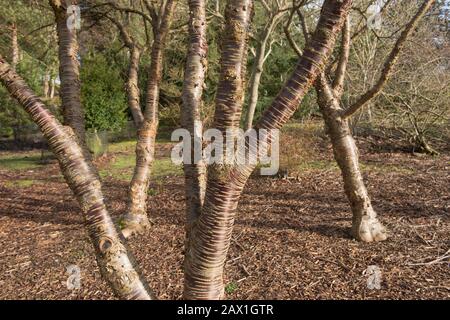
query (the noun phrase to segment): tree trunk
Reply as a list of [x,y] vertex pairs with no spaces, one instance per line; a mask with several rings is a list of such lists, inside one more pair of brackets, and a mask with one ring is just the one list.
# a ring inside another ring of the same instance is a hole
[[56,79],[53,77],[51,77],[50,89],[49,98],[52,99],[53,99],[55,95]]
[[130,63],[128,73],[127,85],[128,101],[128,105],[131,111],[136,128],[139,129],[144,119],[141,109],[140,100],[139,77],[138,75],[139,69],[139,65],[141,52],[134,44],[130,51]]
[[44,76],[43,81],[43,96],[46,100],[49,96],[49,91],[50,85],[49,87],[50,75],[48,71],[47,71]]
[[119,31],[122,38],[123,43],[129,50],[130,58],[126,88],[128,96],[128,105],[132,114],[135,125],[138,130],[144,120],[144,117],[141,109],[140,100],[139,77],[139,65],[142,51],[137,42],[134,38],[128,31],[126,27],[118,20],[112,17],[109,17],[112,23],[116,25]]
[[202,102],[202,98],[207,66],[207,56],[208,46],[206,36],[207,27],[206,14],[206,5],[204,0],[190,0],[189,3],[190,16],[189,27],[190,40],[186,65],[182,98],[183,102],[181,117],[182,126],[190,132],[191,138],[191,163],[184,163],[187,222],[186,230],[188,234],[192,226],[200,215],[203,204],[206,186],[206,169],[205,162],[202,155],[202,139],[203,129],[201,116]]
[[[255,165],[249,164],[232,166],[214,165],[210,166],[208,173],[208,181],[205,202],[201,214],[191,232],[190,245],[186,252],[184,297],[188,299],[222,299],[224,294],[223,269],[230,244],[238,202],[243,189]],[[336,37],[350,8],[352,0],[325,0],[316,31],[292,75],[272,104],[267,110],[257,125],[255,129],[278,129],[289,120],[310,88],[319,72],[323,67],[334,45]],[[221,80],[232,81],[222,83],[219,88],[228,89],[217,93],[218,97],[217,107],[221,107],[215,121],[222,127],[234,119],[229,114],[238,109],[235,103],[240,101],[239,90],[230,92],[232,96],[221,96],[232,89],[238,71]],[[224,33],[225,38],[237,35],[246,36],[232,29],[247,30],[242,24],[245,15],[242,11],[250,10],[250,1],[237,1],[229,0],[227,6],[226,29]],[[235,45],[241,41],[230,41],[231,46],[223,46],[222,58],[227,57],[227,49],[234,48],[234,53],[230,56],[239,59]],[[225,66],[233,61],[225,59]],[[220,98],[227,98],[220,102]]]
[[344,183],[344,189],[350,204],[353,216],[351,234],[358,240],[366,242],[382,241],[387,239],[387,234],[385,229],[377,218],[377,214],[373,208],[360,170],[358,149],[354,140],[351,134],[348,118],[342,118],[343,111],[339,104],[338,100],[333,95],[330,88],[323,84],[325,80],[323,76],[316,84],[316,90],[318,94],[318,103],[326,124],[327,132],[330,137],[333,148],[335,158],[341,171]]
[[255,113],[259,95],[259,89],[262,75],[266,58],[267,44],[268,46],[269,39],[280,18],[283,13],[279,13],[276,15],[271,17],[264,30],[263,30],[259,40],[258,40],[256,52],[255,61],[253,65],[252,70],[250,82],[248,107],[245,124],[245,129],[248,130],[252,128]]
[[267,38],[258,44],[255,60],[250,81],[249,96],[249,100],[247,113],[245,125],[245,129],[248,130],[252,128],[253,124],[254,115],[255,113],[259,95],[259,89],[261,78],[263,72],[265,52],[266,47],[268,38]]
[[152,296],[146,284],[135,269],[132,257],[127,253],[127,249],[121,240],[120,235],[116,229],[104,202],[100,181],[96,170],[89,160],[85,158],[72,129],[61,125],[55,117],[49,112],[41,101],[12,69],[0,55],[0,79],[2,83],[30,115],[33,121],[38,125],[58,160],[64,177],[77,199],[82,210],[91,240],[94,246],[97,259],[103,277],[107,280],[117,296],[124,299],[150,299]]
[[173,0],[168,0],[160,23],[158,27],[154,32],[155,39],[152,46],[151,59],[147,88],[146,108],[145,109],[143,122],[138,130],[138,139],[136,147],[136,164],[132,180],[130,184],[127,212],[123,218],[123,228],[122,232],[125,237],[128,237],[135,233],[139,233],[148,228],[150,224],[147,215],[147,199],[151,170],[151,166],[153,162],[158,124],[158,110],[160,87],[162,76],[163,60],[165,43],[170,27],[174,5]]
[[[62,112],[64,123],[72,128],[81,144],[82,149],[87,150],[85,138],[85,130],[84,113],[81,101],[81,86],[79,68],[80,68],[79,57],[79,49],[76,30],[69,30],[67,23],[68,15],[67,17],[66,7],[62,5],[60,1],[53,0],[49,0],[53,8],[56,19],[59,48],[59,63],[60,61],[59,71],[61,83],[60,88],[60,95],[62,102]],[[86,157],[89,153],[85,151]]]

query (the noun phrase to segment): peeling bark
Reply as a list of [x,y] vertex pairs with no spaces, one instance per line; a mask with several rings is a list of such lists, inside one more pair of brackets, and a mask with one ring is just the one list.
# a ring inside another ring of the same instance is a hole
[[[59,69],[59,73],[61,82],[60,89],[60,95],[62,102],[62,112],[64,123],[72,128],[77,136],[87,157],[89,153],[87,150],[85,138],[86,133],[85,129],[84,112],[81,102],[81,91],[79,53],[79,49],[76,30],[70,31],[67,25],[67,8],[59,0],[49,0],[51,6],[52,6],[56,20],[59,49],[58,55],[60,64]],[[74,0],[73,5],[78,2]]]
[[[207,190],[202,213],[191,232],[190,245],[186,252],[185,271],[185,286],[184,297],[188,299],[222,299],[224,294],[223,275],[223,269],[230,244],[238,202],[243,189],[255,165],[218,166],[214,165],[209,168]],[[325,0],[316,31],[298,64],[293,74],[257,125],[255,129],[277,129],[284,125],[293,114],[323,67],[334,45],[336,37],[342,26],[351,4],[352,0]],[[235,114],[240,112],[237,103],[240,99],[239,91],[231,96],[224,95],[226,91],[236,87],[237,71],[230,77],[224,74],[221,79],[225,82],[218,86],[224,93],[218,93],[218,101],[217,106],[223,111],[216,115],[216,122],[223,128],[233,126]],[[241,11],[251,4],[246,1],[237,1],[229,0],[227,6],[227,22],[228,28],[235,27],[242,31],[241,25],[244,15]],[[237,47],[235,42],[223,46],[224,50]],[[226,30],[225,37],[236,34],[234,30]],[[238,53],[234,52],[230,58],[237,58]],[[224,59],[225,67],[232,64]],[[228,56],[223,52],[223,59]]]
[[0,55],[0,81],[31,117],[34,122],[38,125],[44,136],[48,140],[51,150],[55,153],[66,181],[76,197],[83,213],[88,232],[95,249],[96,257],[102,274],[119,298],[126,299],[149,299],[153,297],[147,285],[136,270],[133,260],[115,227],[110,215],[105,205],[100,181],[96,170],[90,161],[84,157],[82,149],[78,143],[77,137],[70,127],[62,126],[56,118],[48,111],[43,103],[31,90],[25,83],[12,69]]
[[136,128],[139,128],[144,120],[144,117],[141,109],[140,100],[139,77],[139,65],[141,53],[140,49],[135,45],[133,45],[130,51],[130,62],[128,72],[127,85],[128,101],[128,105],[131,111],[132,115]]

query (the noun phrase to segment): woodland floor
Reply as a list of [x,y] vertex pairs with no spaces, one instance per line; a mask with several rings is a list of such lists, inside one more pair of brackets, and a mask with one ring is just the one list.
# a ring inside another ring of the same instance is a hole
[[[389,241],[367,245],[353,240],[348,235],[352,217],[344,195],[339,171],[333,161],[331,150],[320,126],[305,127],[294,125],[287,128],[282,139],[282,166],[289,169],[290,179],[252,177],[240,203],[233,240],[226,266],[227,297],[231,299],[450,299],[450,261],[448,257],[450,245],[450,157],[448,153],[434,158],[390,149],[383,141],[358,139],[364,176],[375,207],[390,233]],[[100,276],[89,239],[83,227],[83,218],[54,161],[44,165],[39,163],[40,151],[0,152],[0,299],[113,299],[112,293]],[[167,158],[171,145],[162,142],[158,148],[158,158],[149,197],[149,212],[154,223],[152,229],[142,236],[130,239],[129,243],[142,271],[160,299],[177,299],[181,297],[184,232],[184,200],[181,170],[173,167]],[[112,213],[116,218],[125,209],[127,182],[132,171],[133,142],[111,145],[110,155],[97,163],[105,183],[104,191]],[[71,291],[66,288],[66,267],[73,264],[81,268],[81,289]],[[382,273],[381,290],[368,290],[365,270],[372,265],[378,266]]]

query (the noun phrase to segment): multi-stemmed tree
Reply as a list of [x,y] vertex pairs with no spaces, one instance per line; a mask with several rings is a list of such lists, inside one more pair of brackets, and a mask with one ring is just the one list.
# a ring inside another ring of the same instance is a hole
[[[68,184],[79,202],[96,254],[102,275],[109,283],[118,297],[126,299],[151,299],[153,295],[134,265],[123,238],[114,225],[103,198],[101,183],[95,168],[83,150],[83,145],[75,131],[70,126],[63,126],[46,108],[44,104],[0,55],[0,81],[29,114],[41,130],[58,159],[61,169]],[[229,247],[239,198],[248,179],[257,164],[209,164],[204,202],[195,195],[187,197],[187,201],[196,201],[195,209],[188,211],[188,237],[186,243],[184,298],[195,299],[221,299],[224,293],[223,270]],[[334,46],[335,41],[351,6],[352,0],[325,0],[316,28],[303,52],[293,73],[255,127],[256,131],[280,129],[294,113],[322,70]],[[248,44],[248,35],[251,24],[253,2],[249,0],[228,0],[226,4],[225,29],[223,35],[220,77],[217,93],[214,126],[221,131],[238,132],[244,98]],[[152,60],[147,91],[148,93],[143,123],[139,129],[137,151],[138,163],[131,192],[141,198],[137,200],[139,212],[145,214],[145,197],[142,193],[148,186],[148,173],[157,125],[157,107],[161,69],[162,51],[175,1],[167,0],[161,8],[152,47]],[[201,89],[205,75],[205,32],[206,24],[204,0],[189,0],[190,16],[190,41],[184,93],[184,123],[195,137],[198,107],[201,103]],[[194,172],[189,179],[201,189],[200,182]],[[55,9],[65,9],[64,4]],[[189,167],[186,171],[189,178]]]

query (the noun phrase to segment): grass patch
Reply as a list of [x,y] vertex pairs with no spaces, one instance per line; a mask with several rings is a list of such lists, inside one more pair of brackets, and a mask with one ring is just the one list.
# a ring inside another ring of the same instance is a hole
[[110,153],[125,152],[134,152],[136,145],[136,140],[131,140],[127,141],[124,141],[112,143],[109,145],[108,150]]
[[152,171],[152,177],[158,179],[160,179],[169,176],[179,176],[183,175],[183,171],[181,166],[177,166],[172,162],[170,158],[166,158],[164,159],[160,159],[156,160],[153,166]]
[[[130,181],[132,177],[135,164],[135,155],[121,155],[116,158],[116,160],[107,167],[99,172],[102,178],[107,177],[122,181]],[[164,158],[155,160],[152,167],[151,180],[160,180],[168,176],[180,176],[184,173],[181,166],[177,166],[172,162],[170,158]]]
[[34,155],[24,156],[12,155],[8,156],[0,157],[0,168],[11,170],[27,170],[41,167],[43,165],[41,162],[41,154],[32,154]]
[[25,188],[30,187],[39,182],[35,180],[29,180],[23,179],[25,180],[8,181],[5,183],[6,187],[13,188]]
[[363,172],[368,172],[373,171],[371,172],[388,173],[395,172],[397,173],[410,174],[414,173],[414,170],[408,167],[405,167],[401,165],[391,164],[375,163],[377,164],[371,163],[360,163],[360,167]]
[[[133,153],[135,152],[136,144],[137,140],[128,140],[124,141],[116,142],[109,144],[108,148],[108,152],[113,153],[123,153],[121,152],[129,153]],[[156,144],[160,144],[173,143],[170,139],[170,135],[169,134],[168,138],[163,136],[164,137],[158,137],[156,141]]]

